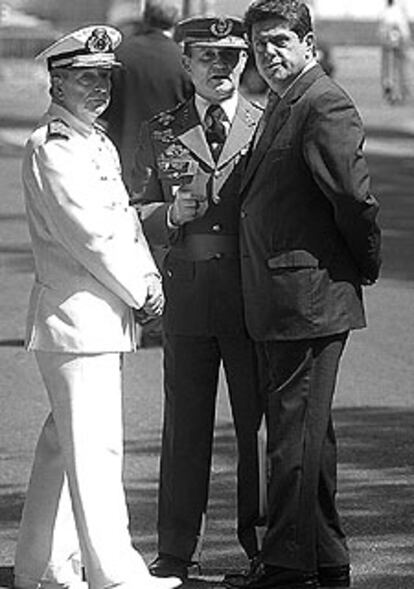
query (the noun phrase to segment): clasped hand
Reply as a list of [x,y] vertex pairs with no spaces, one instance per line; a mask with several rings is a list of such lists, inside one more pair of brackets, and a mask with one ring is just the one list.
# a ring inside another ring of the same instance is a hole
[[160,278],[155,274],[151,274],[147,276],[147,297],[145,302],[143,306],[139,311],[144,313],[149,318],[153,317],[157,317],[162,315],[165,301]]

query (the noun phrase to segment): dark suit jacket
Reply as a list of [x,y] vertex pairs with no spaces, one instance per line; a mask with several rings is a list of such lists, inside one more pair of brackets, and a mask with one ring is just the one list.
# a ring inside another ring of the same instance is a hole
[[370,192],[368,169],[362,151],[364,139],[362,122],[349,96],[316,65],[299,78],[275,108],[267,126],[249,160],[241,188],[242,207],[240,236],[243,286],[247,326],[251,336],[257,340],[281,340],[319,337],[365,326],[361,284],[365,281],[376,281],[380,264],[379,254],[380,236],[376,220],[378,204]]
[[[261,114],[261,109],[240,96],[235,117],[218,161],[214,163],[193,99],[168,113],[164,113],[143,126],[141,138],[136,154],[132,180],[134,202],[138,204],[145,232],[149,242],[154,249],[158,260],[160,256],[157,247],[168,251],[163,270],[167,303],[164,318],[164,326],[167,332],[184,335],[201,335],[246,333],[243,308],[239,260],[237,254],[233,257],[200,261],[181,260],[178,254],[186,249],[187,238],[192,235],[204,234],[233,239],[237,246],[240,212],[240,200],[239,196],[243,167],[243,158],[247,152]],[[179,230],[168,229],[166,218],[167,211],[173,199],[172,186],[180,183],[180,179],[174,179],[175,170],[192,169],[191,185],[197,194],[203,194],[208,198],[209,206],[204,216],[186,224]]]
[[183,68],[181,51],[175,42],[158,30],[150,31],[126,38],[116,52],[118,60],[122,62],[123,67],[113,71],[113,82],[111,103],[103,117],[108,123],[108,133],[120,152],[124,180],[129,183],[133,154],[137,144],[141,124],[162,111],[172,108],[189,97],[193,91],[192,83]]

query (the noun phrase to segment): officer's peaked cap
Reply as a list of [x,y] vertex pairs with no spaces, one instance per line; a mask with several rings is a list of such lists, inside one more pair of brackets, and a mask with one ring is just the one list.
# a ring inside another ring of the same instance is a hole
[[56,68],[83,68],[88,67],[111,68],[120,65],[116,60],[114,51],[121,41],[122,37],[121,33],[113,27],[102,25],[95,25],[82,28],[68,34],[56,41],[36,56],[36,59],[43,59],[47,60],[49,70]]
[[241,49],[246,49],[248,46],[245,29],[242,20],[234,17],[221,16],[219,17],[206,17],[202,18],[198,17],[189,18],[181,21],[176,25],[175,32],[175,40],[182,43],[202,47],[208,46]]

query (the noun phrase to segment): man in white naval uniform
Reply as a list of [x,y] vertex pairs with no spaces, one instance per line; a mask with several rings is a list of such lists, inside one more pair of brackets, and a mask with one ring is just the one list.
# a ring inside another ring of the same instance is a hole
[[121,180],[117,153],[111,142],[93,123],[109,103],[111,68],[116,64],[113,50],[120,42],[120,32],[110,27],[93,26],[81,29],[59,40],[40,55],[47,60],[51,84],[51,105],[26,144],[23,168],[23,183],[35,264],[35,281],[30,300],[27,329],[27,348],[33,351],[52,406],[38,443],[17,544],[14,584],[17,589],[74,589],[82,586],[82,563],[91,589],[119,586],[126,589],[169,589],[178,585],[180,580],[170,578],[165,582],[151,576],[141,556],[132,548],[122,476],[121,354],[135,349],[133,307],[153,317],[162,313],[163,296],[159,275],[150,253],[134,209],[129,206],[127,193]]

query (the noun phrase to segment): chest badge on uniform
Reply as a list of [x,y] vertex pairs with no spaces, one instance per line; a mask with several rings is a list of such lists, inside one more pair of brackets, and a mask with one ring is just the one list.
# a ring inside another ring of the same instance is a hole
[[166,126],[170,125],[173,120],[174,120],[174,116],[171,114],[167,112],[162,112],[158,117],[158,121],[162,126]]
[[155,141],[159,141],[162,143],[170,143],[175,140],[175,136],[171,128],[168,128],[162,131],[160,130],[155,130],[152,132],[152,136]]

